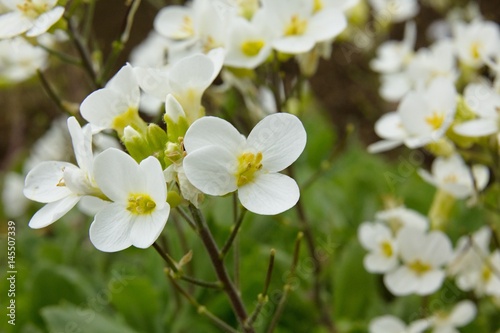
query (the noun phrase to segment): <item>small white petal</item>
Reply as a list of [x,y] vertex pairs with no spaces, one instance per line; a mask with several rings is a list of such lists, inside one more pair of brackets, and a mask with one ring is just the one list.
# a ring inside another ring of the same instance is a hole
[[393,316],[387,315],[380,317],[376,318],[371,321],[369,327],[369,333],[401,333],[406,330],[406,326],[402,320]]
[[106,85],[106,89],[110,89],[119,94],[126,100],[129,106],[133,108],[137,108],[139,104],[140,94],[140,90],[137,81],[134,69],[130,64],[127,64],[121,68]]
[[409,227],[402,227],[396,236],[400,251],[400,255],[404,262],[408,263],[412,262],[416,259],[420,259],[420,254],[422,250],[422,244],[425,244],[426,238],[423,230],[413,228]]
[[391,112],[382,116],[375,124],[375,131],[377,135],[384,139],[391,140],[402,140],[408,135],[406,131],[403,126],[400,115],[396,112]]
[[91,196],[86,196],[82,197],[78,204],[78,209],[85,214],[89,216],[94,216],[101,210],[109,204],[111,203],[110,201],[106,201],[97,197]]
[[453,129],[456,133],[462,135],[462,136],[473,137],[487,136],[498,132],[499,130],[498,124],[496,123],[494,119],[490,118],[486,118],[482,119],[478,119],[465,122],[454,126]]
[[366,270],[371,273],[384,273],[388,272],[397,266],[398,261],[396,256],[388,257],[375,253],[368,253],[364,258],[363,264]]
[[381,140],[368,146],[367,149],[369,153],[374,154],[387,151],[402,145],[403,141],[397,140]]
[[5,39],[14,37],[23,33],[29,30],[33,25],[32,21],[26,17],[21,13],[17,11],[13,11],[0,15],[0,39]]
[[461,327],[466,325],[472,321],[476,317],[477,311],[475,304],[472,301],[466,300],[460,302],[455,306],[450,314],[450,320],[454,327]]
[[184,146],[188,154],[198,149],[209,146],[213,146],[223,147],[236,156],[240,153],[246,142],[244,136],[240,134],[236,128],[228,122],[218,117],[202,117],[194,122],[187,131],[184,140]]
[[453,253],[452,246],[450,239],[443,233],[439,231],[433,231],[426,235],[425,243],[421,244],[421,257],[425,259],[429,263],[435,267],[439,267],[447,263],[451,258]]
[[62,16],[64,12],[64,7],[58,6],[49,11],[42,14],[33,22],[33,27],[25,34],[29,37],[35,37],[40,35],[44,33],[58,21]]
[[305,147],[307,139],[307,135],[302,123],[296,116],[285,113],[278,113],[267,116],[256,125],[249,135],[247,141],[248,146],[263,154],[262,164],[264,169],[270,172],[278,172],[290,166],[300,155]]
[[162,168],[160,163],[156,157],[150,156],[141,162],[139,166],[141,170],[142,175],[146,178],[146,193],[148,193],[156,204],[157,209],[162,209],[166,202],[166,191],[167,193],[166,183]]
[[205,194],[220,196],[228,193],[233,192],[237,189],[236,178],[235,174],[236,170],[237,157],[224,148],[217,146],[207,146],[202,148],[195,150],[187,155],[183,161],[183,165],[185,173],[189,181],[197,188]]
[[97,249],[104,252],[116,252],[127,248],[131,246],[132,242],[130,238],[130,234],[133,224],[133,216],[121,205],[114,203],[112,203],[96,214],[95,218],[90,227],[89,236],[90,234],[90,240]]
[[416,294],[421,295],[429,295],[437,291],[441,286],[445,278],[445,272],[441,270],[432,270],[434,271],[427,272],[420,277],[418,287],[414,290]]
[[347,25],[347,21],[345,15],[339,10],[330,7],[322,10],[315,15],[311,18],[308,25],[307,34],[310,34],[312,38],[314,38],[315,42],[320,42],[329,40],[335,37],[339,34],[345,29]]
[[402,266],[397,269],[384,275],[384,284],[393,295],[398,296],[403,296],[408,295],[416,291],[419,287],[419,281],[409,268],[405,266]]
[[81,114],[85,120],[89,122],[99,130],[111,128],[115,117],[127,111],[129,106],[123,99],[121,95],[109,89],[104,88],[95,91],[85,98],[80,107]]
[[96,183],[104,194],[113,201],[118,202],[126,203],[130,193],[142,192],[146,192],[146,184],[140,170],[139,166],[131,156],[124,152],[114,148],[109,148],[96,157],[94,163],[94,175]]
[[67,123],[70,134],[72,140],[73,148],[77,162],[79,166],[84,172],[91,173],[92,171],[93,158],[92,147],[92,131],[91,126],[86,126],[82,129],[75,117],[69,117]]
[[154,23],[154,27],[157,32],[162,35],[168,38],[176,40],[177,39],[183,39],[188,38],[192,36],[192,31],[189,30],[189,26],[185,25],[192,21],[191,17],[193,9],[182,6],[175,6],[171,6],[165,7],[159,11],[155,18]]
[[162,209],[155,209],[154,213],[143,215],[139,215],[135,217],[133,225],[131,230],[130,237],[133,246],[140,248],[147,248],[154,243],[161,233],[167,221],[170,211],[170,207],[167,203]]
[[39,210],[35,214],[30,220],[29,225],[32,228],[37,229],[45,227],[51,224],[63,216],[69,211],[77,204],[81,197],[76,195],[70,195],[60,200],[53,202],[47,204]]
[[281,213],[293,207],[297,202],[300,196],[299,188],[296,182],[291,178],[285,175],[275,173],[273,174],[259,174],[254,181],[243,186],[238,189],[238,196],[243,206],[253,213],[264,215],[273,215]]
[[304,53],[310,51],[314,47],[315,43],[314,39],[313,39],[308,36],[288,36],[276,39],[273,43],[273,47],[278,51],[289,54],[299,54]]
[[214,78],[214,65],[212,61],[208,56],[201,54],[194,54],[196,55],[189,56],[180,60],[174,64],[169,73],[170,85],[173,91],[174,95],[185,94],[191,94],[195,92],[201,96],[212,82]]
[[26,177],[24,191],[24,195],[31,200],[45,203],[57,201],[73,193],[63,184],[64,169],[79,169],[71,163],[63,162],[49,161],[41,163],[31,170]]

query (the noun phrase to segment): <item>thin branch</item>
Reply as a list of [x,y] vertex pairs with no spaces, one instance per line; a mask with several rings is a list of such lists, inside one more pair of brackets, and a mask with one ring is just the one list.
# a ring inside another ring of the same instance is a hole
[[71,116],[75,116],[75,113],[67,107],[67,103],[66,103],[60,98],[56,92],[52,87],[45,76],[42,71],[38,70],[37,69],[37,74],[39,78],[43,88],[50,98],[56,104],[59,109],[65,113],[66,113]]
[[199,314],[203,315],[209,319],[214,324],[222,330],[227,333],[238,333],[238,331],[233,328],[221,319],[216,316],[209,311],[206,307],[201,305],[185,290],[180,286],[172,276],[167,272],[167,276],[170,280],[173,285],[179,293],[185,297],[197,310]]
[[[283,288],[283,294],[279,302],[276,310],[273,316],[266,332],[268,333],[272,333],[275,329],[283,312],[288,295],[291,290],[291,285],[287,282]],[[287,281],[294,276],[298,261],[300,252],[300,247],[301,241],[304,235],[304,232],[299,232],[295,241],[294,251],[292,263],[288,277]]]
[[195,222],[187,214],[179,205],[177,208],[177,211],[184,219],[189,225],[192,229],[196,231],[197,229]]
[[179,273],[179,269],[178,269],[176,264],[173,259],[172,260],[159,245],[155,242],[153,245],[154,249],[157,251],[167,264],[168,267],[177,274]]
[[207,251],[218,278],[224,286],[224,290],[229,299],[234,312],[241,326],[246,333],[255,333],[254,329],[250,327],[245,327],[244,324],[248,316],[244,305],[239,293],[230,279],[222,260],[219,255],[220,252],[211,232],[210,231],[200,210],[199,210],[191,204],[189,207],[194,220],[197,226],[200,237]]
[[[233,260],[234,280],[235,286],[238,290],[240,287],[240,245],[238,233],[235,237],[234,241],[233,252]],[[237,194],[235,191],[233,194],[233,220],[235,225],[237,223],[238,215],[238,199]]]
[[274,267],[274,262],[276,250],[271,249],[269,262],[263,292],[258,295],[257,305],[255,309],[245,324],[251,327],[255,321],[258,317],[263,307],[268,301],[268,297],[267,295]]
[[219,254],[220,258],[223,259],[230,249],[237,234],[242,224],[245,215],[247,211],[245,208],[243,208],[238,219],[233,227],[233,229],[230,235]]

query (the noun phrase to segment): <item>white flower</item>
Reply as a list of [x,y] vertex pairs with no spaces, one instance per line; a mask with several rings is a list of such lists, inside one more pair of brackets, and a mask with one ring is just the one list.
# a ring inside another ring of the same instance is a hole
[[263,7],[266,13],[268,22],[273,30],[279,37],[274,40],[273,47],[278,51],[290,54],[298,54],[310,51],[317,43],[333,39],[343,31],[347,25],[347,21],[342,11],[334,7],[325,7],[315,11],[314,1],[290,0],[263,0]]
[[85,98],[80,107],[81,114],[86,120],[94,126],[95,130],[114,129],[121,135],[124,128],[134,122],[138,117],[138,110],[140,99],[140,90],[131,66],[127,64],[120,69],[104,88],[95,91]]
[[375,216],[376,220],[383,221],[389,225],[394,232],[398,231],[404,227],[410,227],[419,229],[425,232],[428,228],[429,224],[428,218],[418,212],[402,206],[397,207],[377,212]]
[[384,151],[398,146],[404,143],[409,148],[418,148],[437,140],[442,137],[453,121],[456,108],[456,100],[457,94],[454,85],[450,80],[443,78],[437,78],[424,90],[411,91],[404,97],[396,112],[387,113],[378,120],[375,125],[375,131],[383,140],[369,146],[368,149],[372,153]]
[[193,123],[185,135],[184,142],[187,155],[184,159],[184,170],[189,181],[196,187],[206,194],[220,196],[238,190],[238,196],[243,206],[254,213],[265,215],[272,215],[280,213],[294,206],[300,197],[299,189],[295,181],[291,178],[278,172],[288,167],[301,155],[306,143],[306,133],[300,120],[293,115],[281,113],[268,116],[258,123],[246,139],[228,122],[219,118],[211,117],[204,117]]
[[447,312],[439,312],[430,318],[429,317],[430,324],[433,329],[432,333],[460,333],[456,328],[465,326],[472,321],[475,317],[477,313],[477,309],[474,303],[468,300],[457,303],[451,311]]
[[394,73],[403,70],[407,65],[413,55],[414,51],[416,36],[416,24],[412,21],[406,23],[404,38],[402,41],[389,41],[382,44],[377,50],[377,57],[371,61],[370,65],[373,70],[382,73]]
[[500,30],[496,22],[476,20],[468,24],[462,23],[457,23],[454,28],[455,45],[460,61],[469,66],[476,68],[481,67],[489,57],[497,55],[500,50]]
[[0,15],[0,39],[11,38],[25,33],[29,37],[35,37],[44,33],[61,18],[64,12],[64,7],[60,6],[56,6],[58,0],[1,0],[1,4],[5,5],[9,11],[7,13]]
[[403,264],[391,272],[387,273],[384,277],[384,282],[386,286],[394,295],[399,296],[408,295],[414,293],[421,295],[428,295],[438,290],[445,278],[445,273],[442,266],[448,263],[452,256],[452,246],[450,241],[444,233],[437,231],[433,231],[427,234],[422,230],[411,228],[404,228],[397,234],[397,242],[400,254]]
[[161,233],[168,219],[170,207],[166,200],[166,185],[160,162],[152,156],[137,164],[131,156],[117,149],[111,148],[96,156],[94,164],[95,179],[104,194],[113,201],[96,214],[95,218],[90,228],[90,239],[96,248],[105,252],[115,252],[133,246],[140,248],[146,248],[152,245]]
[[82,129],[75,118],[72,117],[68,119],[68,128],[70,132],[77,162],[79,167],[67,162],[47,161],[41,163],[31,170],[26,177],[25,184],[24,195],[29,199],[47,204],[36,213],[30,221],[29,226],[32,228],[42,228],[56,221],[64,215],[79,202],[82,197],[88,195],[94,195],[98,196],[101,192],[97,187],[93,179],[93,171],[92,138],[91,127],[87,125]]
[[[489,171],[487,167],[482,165],[473,165],[471,171],[469,168],[458,154],[454,154],[449,157],[437,157],[432,164],[432,174],[425,170],[421,169],[417,172],[424,180],[440,189],[441,189],[458,199],[463,199],[472,196],[476,191],[480,191],[486,187],[489,179]],[[472,179],[471,173],[475,177]]]
[[500,93],[493,88],[489,82],[482,81],[478,83],[471,83],[467,85],[464,91],[464,97],[467,104],[470,108],[478,117],[478,119],[471,120],[454,126],[453,130],[457,133],[464,136],[474,137],[485,136],[497,133],[500,131]]
[[13,83],[21,82],[30,78],[35,75],[37,70],[42,70],[46,67],[48,55],[42,48],[34,46],[21,37],[16,37],[16,38],[4,40],[0,40],[0,82]]
[[382,224],[365,222],[360,225],[358,229],[358,238],[361,244],[366,250],[371,252],[364,257],[364,266],[367,271],[373,273],[384,273],[389,271],[398,265],[398,251],[396,242],[390,229],[386,226]]
[[472,237],[463,237],[458,240],[454,256],[448,268],[449,274],[455,276],[457,285],[461,290],[468,291],[473,290],[479,298],[484,295],[500,296],[500,252],[497,250],[490,254],[489,246],[491,235],[491,230],[487,227],[483,227],[472,235]]
[[144,68],[138,67],[134,68],[140,87],[147,93],[162,101],[164,101],[168,94],[172,94],[182,106],[190,123],[204,115],[204,109],[201,104],[201,98],[206,89],[210,86],[217,76],[222,68],[224,57],[224,49],[214,49],[206,55],[200,53],[188,56],[172,65],[169,69]]
[[272,42],[273,38],[272,31],[267,25],[263,11],[259,11],[253,18],[251,22],[241,17],[236,17],[232,20],[230,30],[228,36],[227,51],[224,64],[228,66],[253,69],[263,63],[269,56],[272,50]]
[[392,22],[401,22],[409,19],[413,17],[418,13],[419,9],[418,2],[415,0],[369,0],[370,5],[372,6],[375,12],[375,15],[379,17],[379,20],[384,20]]
[[389,315],[385,315],[387,316],[378,317],[371,320],[369,326],[369,333],[420,333],[424,331],[428,328],[428,322],[425,320],[419,320],[412,323],[408,326],[400,319],[396,317]]
[[7,217],[12,218],[16,218],[22,216],[26,211],[29,202],[23,194],[24,184],[24,177],[18,173],[10,171],[5,174],[3,181],[2,197],[3,207],[4,212]]

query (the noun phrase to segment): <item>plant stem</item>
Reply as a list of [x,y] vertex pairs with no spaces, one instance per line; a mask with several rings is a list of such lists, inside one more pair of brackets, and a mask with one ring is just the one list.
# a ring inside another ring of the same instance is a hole
[[230,249],[233,242],[236,237],[241,226],[246,212],[248,210],[244,209],[243,209],[237,221],[236,222],[230,235],[223,247],[219,255],[222,260],[225,256]]
[[276,250],[271,249],[269,263],[265,281],[264,286],[263,292],[258,295],[258,301],[257,305],[255,309],[245,324],[248,326],[252,326],[255,321],[258,317],[263,307],[268,301],[267,294],[274,267],[274,262]]
[[274,315],[270,323],[266,332],[268,333],[272,333],[276,327],[279,320],[284,309],[285,304],[289,293],[291,289],[291,285],[288,281],[289,279],[294,277],[299,257],[300,251],[300,247],[301,241],[304,235],[304,232],[299,232],[295,241],[294,252],[292,263],[289,275],[288,273],[287,281],[283,287],[283,293],[282,297],[281,297]]
[[167,273],[167,276],[178,292],[184,296],[193,306],[197,308],[198,313],[202,314],[214,323],[218,327],[224,332],[229,333],[238,333],[238,331],[233,328],[221,319],[216,316],[206,309],[206,307],[201,305],[185,290],[178,284],[174,278]]
[[177,267],[175,263],[156,242],[152,244],[154,248],[164,260],[167,264],[169,268],[177,274],[179,273],[179,269]]
[[[234,241],[233,252],[233,261],[234,279],[234,283],[236,288],[239,289],[240,287],[240,245],[238,233],[235,237]],[[237,223],[238,215],[238,199],[237,194],[235,191],[233,194],[233,220],[235,225]]]
[[225,292],[229,299],[235,314],[244,332],[249,333],[255,333],[254,329],[251,327],[245,327],[244,324],[248,316],[244,305],[240,296],[233,283],[230,279],[222,260],[219,255],[219,249],[207,225],[203,216],[199,210],[191,204],[189,207],[194,220],[197,226],[200,237],[208,253],[217,276],[222,283]]

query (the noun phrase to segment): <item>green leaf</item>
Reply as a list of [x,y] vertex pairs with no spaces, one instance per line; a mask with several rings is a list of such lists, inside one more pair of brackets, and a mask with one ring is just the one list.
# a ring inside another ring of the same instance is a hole
[[110,333],[137,333],[133,329],[118,321],[113,318],[106,316],[91,309],[77,308],[79,307],[67,304],[63,306],[52,306],[42,309],[41,313],[43,318],[47,325],[49,332],[68,332],[91,333],[103,332]]

